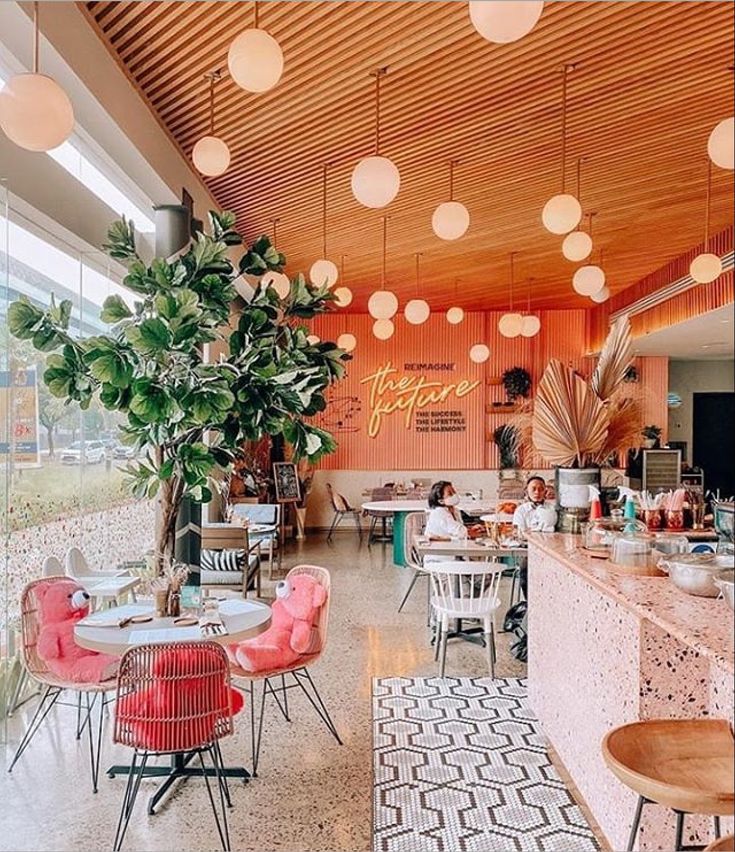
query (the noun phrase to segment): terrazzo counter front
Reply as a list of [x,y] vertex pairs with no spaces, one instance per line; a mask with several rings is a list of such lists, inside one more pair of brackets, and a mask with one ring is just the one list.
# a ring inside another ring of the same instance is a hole
[[[630,576],[610,572],[600,560],[589,557],[579,550],[579,536],[534,533],[529,536],[529,659],[528,663],[529,701],[546,734],[615,851],[625,848],[637,797],[614,777],[603,762],[600,745],[606,732],[617,725],[648,718],[684,718],[708,716],[734,719],[735,635],[733,613],[724,601],[690,596],[677,589],[667,577],[657,578]],[[666,810],[652,805],[645,808],[638,844],[643,850],[671,850],[675,823]],[[686,834],[691,844],[711,841],[711,820],[688,819]]]

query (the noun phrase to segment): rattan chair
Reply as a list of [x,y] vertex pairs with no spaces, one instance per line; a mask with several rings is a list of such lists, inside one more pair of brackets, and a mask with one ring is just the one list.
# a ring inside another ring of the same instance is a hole
[[406,515],[404,530],[404,552],[406,556],[406,566],[413,571],[413,576],[397,611],[400,613],[414,588],[416,583],[420,577],[428,578],[428,573],[424,570],[422,562],[416,550],[416,538],[424,532],[426,521],[426,512],[413,512]]
[[[68,580],[68,577],[49,577],[31,582],[24,589],[21,599],[21,617],[23,661],[29,676],[40,684],[43,689],[36,711],[24,735],[8,768],[9,773],[26,749],[55,704],[66,704],[58,699],[65,690],[77,693],[78,699],[74,706],[77,710],[77,740],[87,728],[90,753],[92,785],[93,792],[97,792],[104,711],[105,705],[114,699],[105,696],[116,688],[114,680],[92,683],[83,683],[67,681],[52,672],[45,661],[37,654],[37,644],[40,630],[38,589],[42,586]],[[93,729],[93,713],[97,705],[99,713],[96,729],[96,744]],[[82,720],[82,697],[85,701],[86,711]]]
[[[288,689],[299,688],[304,693],[318,715],[337,742],[341,745],[342,741],[311,676],[308,667],[317,662],[326,647],[329,615],[331,578],[328,571],[323,567],[307,565],[294,566],[288,573],[285,580],[295,575],[307,574],[317,579],[327,592],[327,598],[320,611],[317,627],[318,641],[312,653],[304,655],[290,665],[276,669],[257,673],[249,672],[236,666],[230,667],[233,678],[247,682],[246,688],[250,696],[252,775],[257,776],[264,716],[267,696],[271,695],[285,720],[291,722],[288,701]],[[255,719],[255,707],[256,687],[257,683],[262,683],[259,717]],[[287,683],[287,675],[291,676],[293,682]]]
[[363,533],[360,517],[360,511],[351,506],[344,496],[334,490],[329,482],[326,486],[334,513],[331,525],[327,535],[327,541],[331,541],[333,533],[345,515],[352,515],[355,521],[360,541],[362,541]]
[[[218,740],[233,733],[233,712],[228,658],[224,649],[215,642],[200,642],[145,645],[132,648],[125,653],[120,664],[114,725],[113,742],[134,749],[113,847],[116,852],[121,848],[149,757],[165,755],[186,755],[187,762],[198,757],[223,850],[229,850],[230,846],[226,809],[231,804]],[[211,761],[219,793],[219,811],[216,803],[204,758],[205,753]]]
[[477,620],[482,622],[490,674],[494,679],[496,657],[494,616],[500,605],[498,587],[505,565],[495,562],[473,562],[450,561],[434,563],[425,563],[424,570],[431,576],[431,606],[437,617],[439,632],[436,644],[435,659],[441,652],[440,677],[444,677],[449,624],[449,620]]

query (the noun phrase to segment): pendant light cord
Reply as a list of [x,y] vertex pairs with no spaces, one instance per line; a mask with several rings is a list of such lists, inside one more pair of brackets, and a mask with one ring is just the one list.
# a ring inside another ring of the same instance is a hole
[[386,263],[387,241],[387,227],[388,217],[384,216],[382,219],[382,258],[381,281],[381,290],[385,290],[386,280]]
[[381,117],[380,90],[381,79],[387,72],[387,67],[377,68],[372,74],[375,78],[375,113],[376,119],[375,142],[375,154],[380,156],[380,147],[381,143],[380,132]]
[[450,202],[454,200],[454,169],[458,161],[456,160],[450,160],[449,165],[449,200]]
[[576,179],[576,194],[577,200],[581,202],[581,180],[582,162],[582,158],[577,158]]
[[592,238],[593,217],[597,214],[595,212],[591,212],[587,214],[588,216],[588,234],[591,240]]
[[514,280],[514,259],[517,252],[511,252],[510,255],[510,304],[509,306],[511,314],[513,311],[513,302]]
[[215,83],[221,79],[221,69],[216,69],[204,75],[205,79],[209,81],[209,113],[210,135],[215,136]]
[[564,193],[565,188],[566,166],[566,129],[567,119],[566,115],[567,101],[567,93],[568,73],[575,67],[566,63],[563,68],[562,85],[562,110],[561,133],[562,137],[561,154],[561,192]]
[[421,253],[416,251],[415,256],[415,269],[416,291],[417,297],[421,296],[420,295],[420,263]]
[[322,210],[322,232],[323,240],[322,244],[323,252],[322,256],[325,260],[327,257],[327,194],[328,172],[329,165],[324,163],[323,170]]
[[33,3],[33,19],[34,29],[33,52],[33,74],[39,74],[39,44],[40,40],[39,25],[39,3],[37,1]]
[[707,161],[707,172],[706,195],[705,227],[704,240],[704,251],[707,252],[709,247],[710,215],[711,199],[711,191],[712,161],[708,156]]
[[259,7],[258,0],[255,0],[254,5],[254,28],[259,30]]
[[215,107],[214,84],[214,73],[210,77],[209,96],[210,118],[210,135],[213,136],[215,135],[214,121]]
[[277,218],[273,218],[271,221],[272,226],[273,238],[273,245],[276,249],[278,244],[277,239],[277,225],[280,220]]

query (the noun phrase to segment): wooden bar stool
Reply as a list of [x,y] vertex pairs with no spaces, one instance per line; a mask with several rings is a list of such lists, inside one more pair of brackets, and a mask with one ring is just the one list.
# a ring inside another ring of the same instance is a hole
[[704,852],[735,852],[735,834],[730,834],[728,835],[717,839],[707,846]]
[[676,813],[675,850],[702,849],[683,845],[684,817],[689,814],[713,815],[716,837],[720,834],[719,817],[735,814],[735,743],[729,723],[725,720],[703,719],[680,720],[662,719],[644,721],[623,725],[608,732],[601,745],[605,762],[619,780],[639,795],[627,850],[633,850],[639,827],[643,805],[653,803],[670,808]]

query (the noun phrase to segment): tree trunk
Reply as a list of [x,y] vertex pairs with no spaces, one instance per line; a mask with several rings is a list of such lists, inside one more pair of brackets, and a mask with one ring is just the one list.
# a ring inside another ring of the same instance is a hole
[[182,490],[178,483],[173,483],[169,480],[164,483],[160,489],[158,507],[159,514],[156,535],[156,543],[155,552],[157,573],[162,575],[164,568],[170,568],[173,561],[174,553],[176,521],[181,504],[181,496]]
[[47,438],[49,453],[49,458],[50,460],[55,458],[54,435],[54,430],[53,426],[49,427],[46,427],[47,434]]

